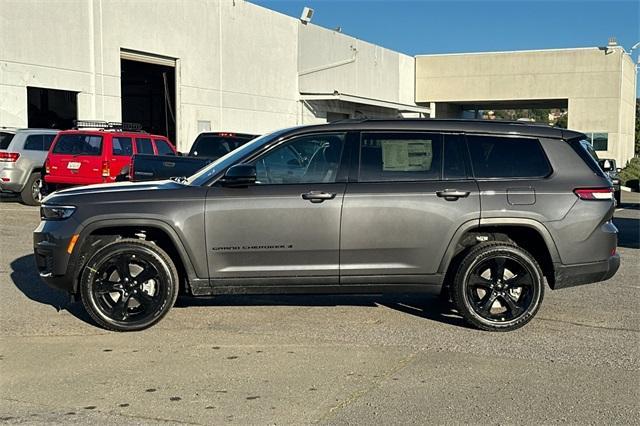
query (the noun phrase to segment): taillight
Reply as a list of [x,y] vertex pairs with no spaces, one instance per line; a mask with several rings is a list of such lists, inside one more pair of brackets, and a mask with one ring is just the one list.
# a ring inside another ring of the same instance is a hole
[[20,154],[19,153],[11,152],[0,152],[0,162],[16,162],[20,156]]
[[46,174],[50,174],[50,161],[48,157],[45,161],[45,172]]
[[574,193],[582,200],[603,200],[605,201],[614,199],[614,195],[613,188],[608,188],[584,188],[574,189]]
[[134,163],[133,158],[132,156],[132,160],[130,164],[128,176],[128,180],[133,181],[134,179]]
[[108,161],[103,161],[102,168],[102,177],[109,177],[110,175],[110,170]]

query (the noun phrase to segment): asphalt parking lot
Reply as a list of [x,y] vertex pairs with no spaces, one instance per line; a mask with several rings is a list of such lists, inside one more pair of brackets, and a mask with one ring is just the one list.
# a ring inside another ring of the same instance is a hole
[[0,421],[11,423],[98,423],[288,424],[559,423],[587,424],[640,423],[640,213],[637,194],[626,194],[615,220],[619,228],[622,265],[616,276],[608,282],[547,293],[539,314],[527,327],[511,333],[488,333],[471,329],[435,298],[423,296],[376,297],[226,297],[208,300],[182,300],[159,325],[141,333],[109,333],[93,325],[79,304],[68,305],[65,295],[43,286],[33,266],[31,233],[39,221],[38,210],[7,199],[0,203],[0,325]]

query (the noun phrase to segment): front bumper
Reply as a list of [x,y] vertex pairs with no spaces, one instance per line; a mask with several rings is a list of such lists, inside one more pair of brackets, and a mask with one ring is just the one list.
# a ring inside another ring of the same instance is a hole
[[72,254],[67,253],[67,248],[74,233],[78,232],[76,223],[71,219],[59,221],[42,221],[33,233],[34,243],[34,253],[36,264],[40,277],[47,285],[70,293],[74,293],[76,289],[76,260],[79,247],[76,247]]
[[617,253],[607,260],[589,263],[572,265],[554,264],[555,276],[555,282],[553,286],[553,290],[603,281],[607,280],[615,275],[620,265],[620,258]]

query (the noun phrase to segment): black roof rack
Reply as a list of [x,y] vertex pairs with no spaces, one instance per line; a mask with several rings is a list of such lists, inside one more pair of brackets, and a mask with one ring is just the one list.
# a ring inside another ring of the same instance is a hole
[[137,123],[115,122],[110,122],[98,120],[74,120],[74,128],[78,129],[85,128],[96,128],[104,130],[128,131],[137,132],[143,132],[141,124]]

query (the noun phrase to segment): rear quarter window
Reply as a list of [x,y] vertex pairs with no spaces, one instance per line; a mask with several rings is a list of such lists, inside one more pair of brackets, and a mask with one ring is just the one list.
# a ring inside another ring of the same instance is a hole
[[133,152],[132,139],[128,137],[112,137],[112,154],[115,156],[132,156]]
[[551,174],[551,167],[540,143],[537,139],[520,137],[480,136],[470,135],[467,138],[475,177],[488,179],[495,178],[542,178]]
[[102,137],[97,135],[75,134],[63,134],[58,139],[51,153],[58,154],[84,155],[99,156],[102,152]]
[[1,132],[0,133],[0,149],[4,150],[8,149],[9,146],[15,135],[13,133]]

